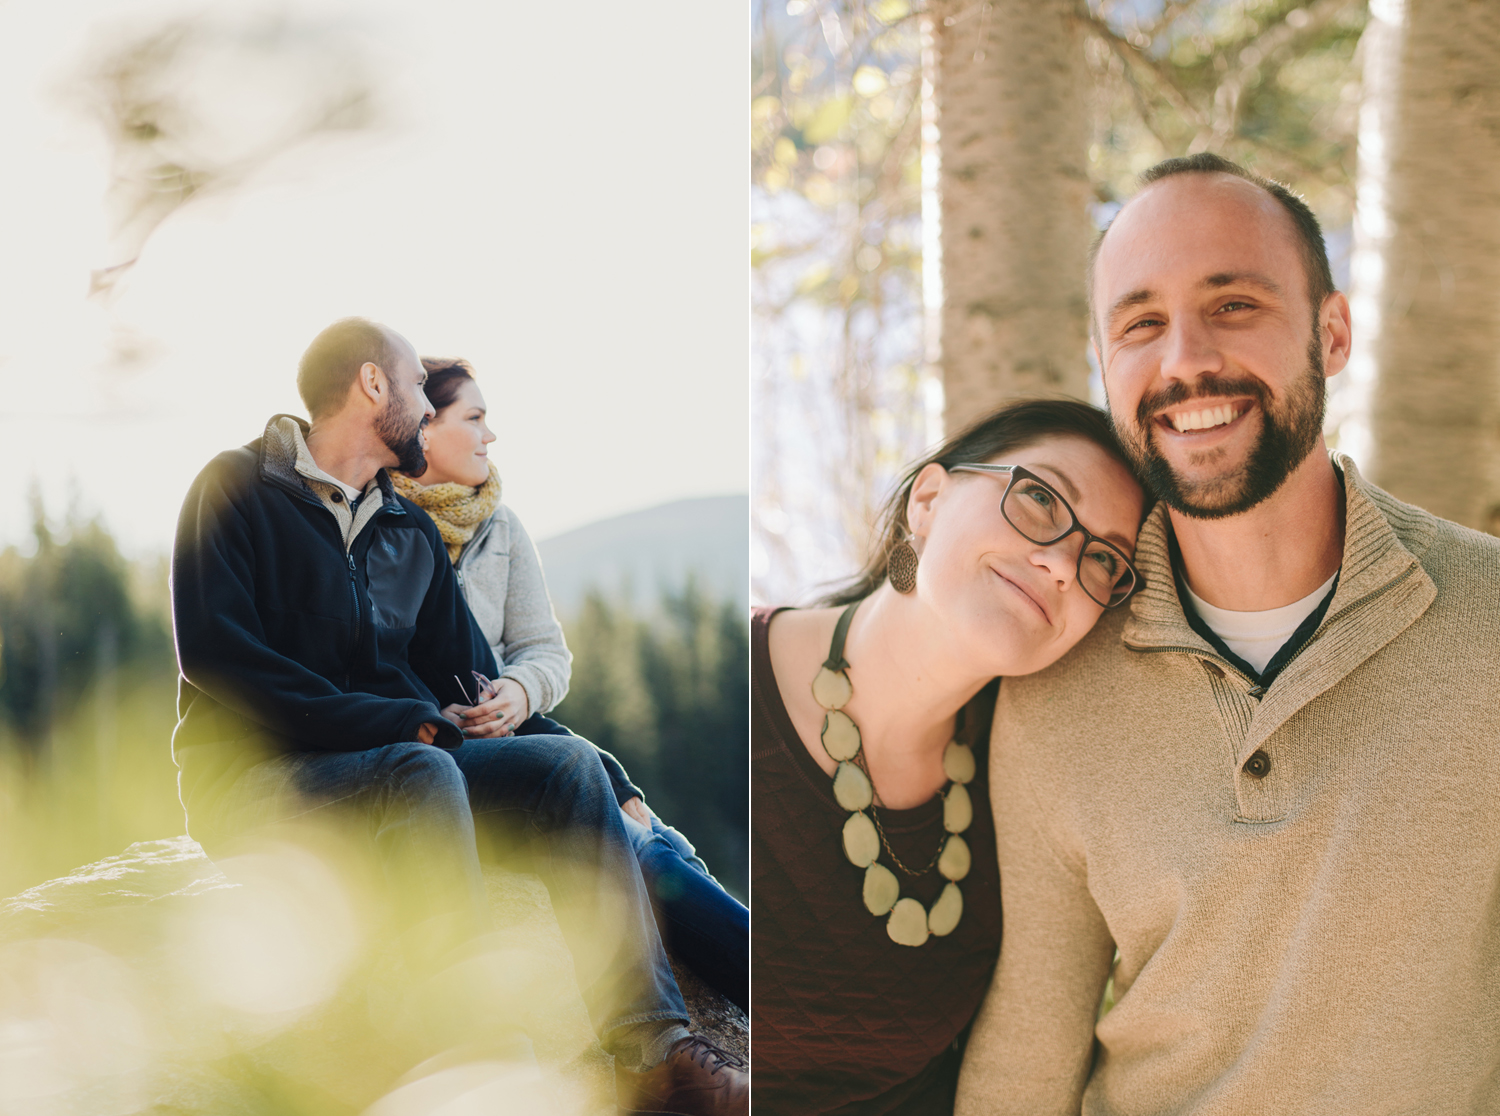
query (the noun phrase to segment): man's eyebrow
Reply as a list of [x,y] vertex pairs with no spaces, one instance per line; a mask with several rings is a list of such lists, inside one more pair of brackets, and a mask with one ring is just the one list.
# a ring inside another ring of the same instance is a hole
[[1156,292],[1143,288],[1129,292],[1118,299],[1110,306],[1106,316],[1106,320],[1112,320],[1125,310],[1150,301],[1156,297]]
[[[1223,272],[1208,276],[1198,284],[1199,288],[1212,290],[1237,285],[1246,285],[1258,287],[1280,297],[1282,291],[1279,285],[1267,276],[1252,272]],[[1110,306],[1106,316],[1106,321],[1112,321],[1123,311],[1148,302],[1157,297],[1157,292],[1142,287],[1125,294]]]
[[1217,289],[1237,285],[1247,285],[1259,287],[1279,296],[1282,292],[1280,286],[1268,277],[1258,273],[1248,272],[1225,272],[1208,276],[1198,284],[1202,289]]

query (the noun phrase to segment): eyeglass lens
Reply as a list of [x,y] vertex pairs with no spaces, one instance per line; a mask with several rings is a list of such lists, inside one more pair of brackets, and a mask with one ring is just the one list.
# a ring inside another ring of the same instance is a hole
[[[1050,544],[1070,532],[1076,522],[1070,510],[1050,488],[1028,477],[1018,477],[1006,493],[1003,510],[1008,520],[1027,538],[1039,544]],[[1101,541],[1090,539],[1086,545],[1079,563],[1079,579],[1089,595],[1101,604],[1114,605],[1133,589],[1134,574],[1118,552]]]

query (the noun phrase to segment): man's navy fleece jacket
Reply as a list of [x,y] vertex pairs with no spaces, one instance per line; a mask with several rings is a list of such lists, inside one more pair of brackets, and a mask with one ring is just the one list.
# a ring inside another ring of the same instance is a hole
[[458,729],[441,718],[440,706],[468,702],[454,676],[469,684],[471,669],[497,675],[490,649],[463,601],[437,528],[421,509],[395,494],[383,471],[378,477],[384,505],[345,548],[338,521],[295,472],[295,447],[272,419],[263,438],[218,456],[196,477],[181,511],[172,560],[173,623],[181,677],[173,747],[184,805],[192,817],[250,765],[273,753],[303,750],[358,751],[414,740],[422,723],[439,725],[437,745],[456,748],[464,740]]

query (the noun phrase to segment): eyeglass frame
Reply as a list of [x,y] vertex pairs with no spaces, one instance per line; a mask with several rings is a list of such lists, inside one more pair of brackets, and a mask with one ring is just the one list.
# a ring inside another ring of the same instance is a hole
[[[1145,580],[1133,562],[1118,545],[1091,532],[1082,525],[1074,509],[1052,484],[1023,467],[980,463],[959,463],[945,467],[949,472],[966,471],[992,476],[1002,473],[1009,474],[1009,479],[1000,501],[1000,510],[1007,523],[1023,538],[1037,545],[1052,546],[1075,533],[1081,533],[1085,538],[1079,549],[1075,577],[1078,584],[1093,602],[1106,609],[1115,608],[1124,604],[1145,586]],[[1024,477],[1040,485],[1059,500],[1072,519],[1072,526],[1054,539],[1040,540],[1031,537],[1012,521],[1005,508],[1008,497],[1018,478]],[[1082,577],[1082,562],[1090,541],[1098,541],[1120,556],[1134,580],[1132,587],[1126,594],[1113,604],[1101,602],[1089,591]]]

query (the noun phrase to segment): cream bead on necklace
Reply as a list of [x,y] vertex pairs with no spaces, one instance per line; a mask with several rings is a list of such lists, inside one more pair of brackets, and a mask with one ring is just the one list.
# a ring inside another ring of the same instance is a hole
[[[945,936],[955,929],[963,914],[963,899],[958,884],[970,871],[971,853],[961,834],[969,827],[974,813],[966,785],[974,778],[976,767],[972,749],[954,740],[947,743],[942,762],[948,782],[943,791],[943,825],[947,834],[929,862],[919,870],[908,867],[895,855],[878,820],[873,783],[864,760],[859,729],[842,709],[853,695],[843,651],[851,619],[861,601],[846,607],[837,621],[826,660],[812,682],[813,696],[826,711],[820,737],[824,750],[838,764],[833,779],[833,793],[840,806],[851,812],[843,827],[843,845],[847,858],[857,867],[864,868],[863,901],[873,916],[888,915],[886,931],[896,944],[918,947],[932,936]],[[882,847],[898,870],[917,879],[935,867],[948,882],[930,910],[913,898],[900,896],[900,884],[894,873],[878,861]]]

